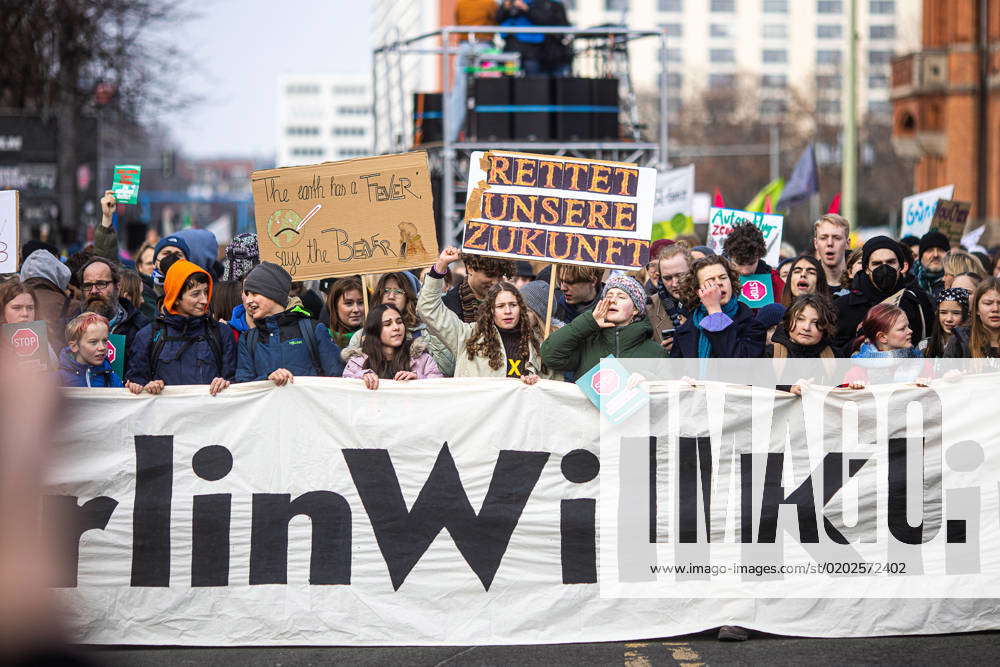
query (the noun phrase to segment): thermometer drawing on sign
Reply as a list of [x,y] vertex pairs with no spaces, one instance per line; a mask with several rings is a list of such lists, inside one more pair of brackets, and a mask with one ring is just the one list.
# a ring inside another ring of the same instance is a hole
[[301,221],[295,229],[296,233],[313,217],[318,213],[322,206],[321,204],[318,204],[312,208]]

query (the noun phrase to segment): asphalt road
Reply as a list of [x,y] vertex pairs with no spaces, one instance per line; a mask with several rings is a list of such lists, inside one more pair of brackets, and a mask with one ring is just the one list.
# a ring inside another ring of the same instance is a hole
[[92,649],[89,655],[96,664],[146,667],[186,665],[239,667],[317,665],[416,665],[429,667],[439,665],[565,665],[600,664],[642,667],[649,665],[790,665],[897,664],[1000,664],[1000,631],[968,634],[877,638],[823,639],[795,638],[755,635],[751,640],[740,643],[718,642],[713,632],[668,639],[635,642],[525,646],[440,647],[370,647],[220,648],[120,647]]

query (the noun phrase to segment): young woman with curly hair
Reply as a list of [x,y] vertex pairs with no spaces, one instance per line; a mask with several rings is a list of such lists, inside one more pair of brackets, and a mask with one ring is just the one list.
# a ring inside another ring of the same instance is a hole
[[764,356],[766,329],[757,319],[749,307],[738,301],[736,293],[739,283],[738,277],[728,260],[720,256],[709,256],[695,261],[681,284],[680,295],[692,316],[677,330],[670,356],[686,358],[758,358]]
[[511,283],[501,282],[489,288],[473,322],[465,322],[442,301],[443,281],[450,264],[460,258],[460,252],[452,246],[443,250],[434,266],[427,276],[417,302],[417,315],[427,326],[429,332],[436,337],[455,355],[455,377],[506,377],[519,378],[527,384],[534,384],[540,378],[553,378],[553,373],[544,368],[539,355],[539,335],[531,326],[526,307],[517,289]]

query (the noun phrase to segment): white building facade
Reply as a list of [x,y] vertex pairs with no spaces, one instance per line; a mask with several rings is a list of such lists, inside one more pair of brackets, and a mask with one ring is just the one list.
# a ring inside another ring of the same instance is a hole
[[[759,83],[761,113],[780,113],[785,107],[790,86],[814,100],[817,114],[839,116],[843,102],[842,75],[847,66],[847,43],[849,0],[565,0],[573,24],[582,27],[608,23],[626,23],[633,27],[663,26],[668,34],[669,89],[672,94],[671,109],[676,110],[685,98],[712,88],[732,88],[736,77],[748,75]],[[889,98],[890,58],[919,48],[922,0],[858,0],[858,116],[871,112],[887,119],[891,113]],[[656,87],[659,45],[644,39],[631,47],[633,81],[638,89]]]
[[278,111],[277,166],[295,166],[371,155],[373,150],[373,126],[371,80],[369,72],[343,74],[287,75],[279,78]]

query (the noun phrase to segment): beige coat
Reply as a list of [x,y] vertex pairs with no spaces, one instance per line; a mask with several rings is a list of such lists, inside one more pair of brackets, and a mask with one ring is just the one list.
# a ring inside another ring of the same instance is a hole
[[[491,368],[487,357],[477,356],[470,361],[466,348],[466,342],[471,336],[475,327],[475,323],[465,323],[443,303],[443,280],[427,274],[419,295],[416,308],[418,317],[425,323],[429,332],[436,337],[455,355],[455,370],[454,377],[506,377],[506,362],[498,369]],[[544,379],[552,379],[557,377],[556,373],[551,371],[541,372],[542,360],[535,350],[531,349],[527,366]],[[497,345],[504,349],[499,333],[494,329]]]

